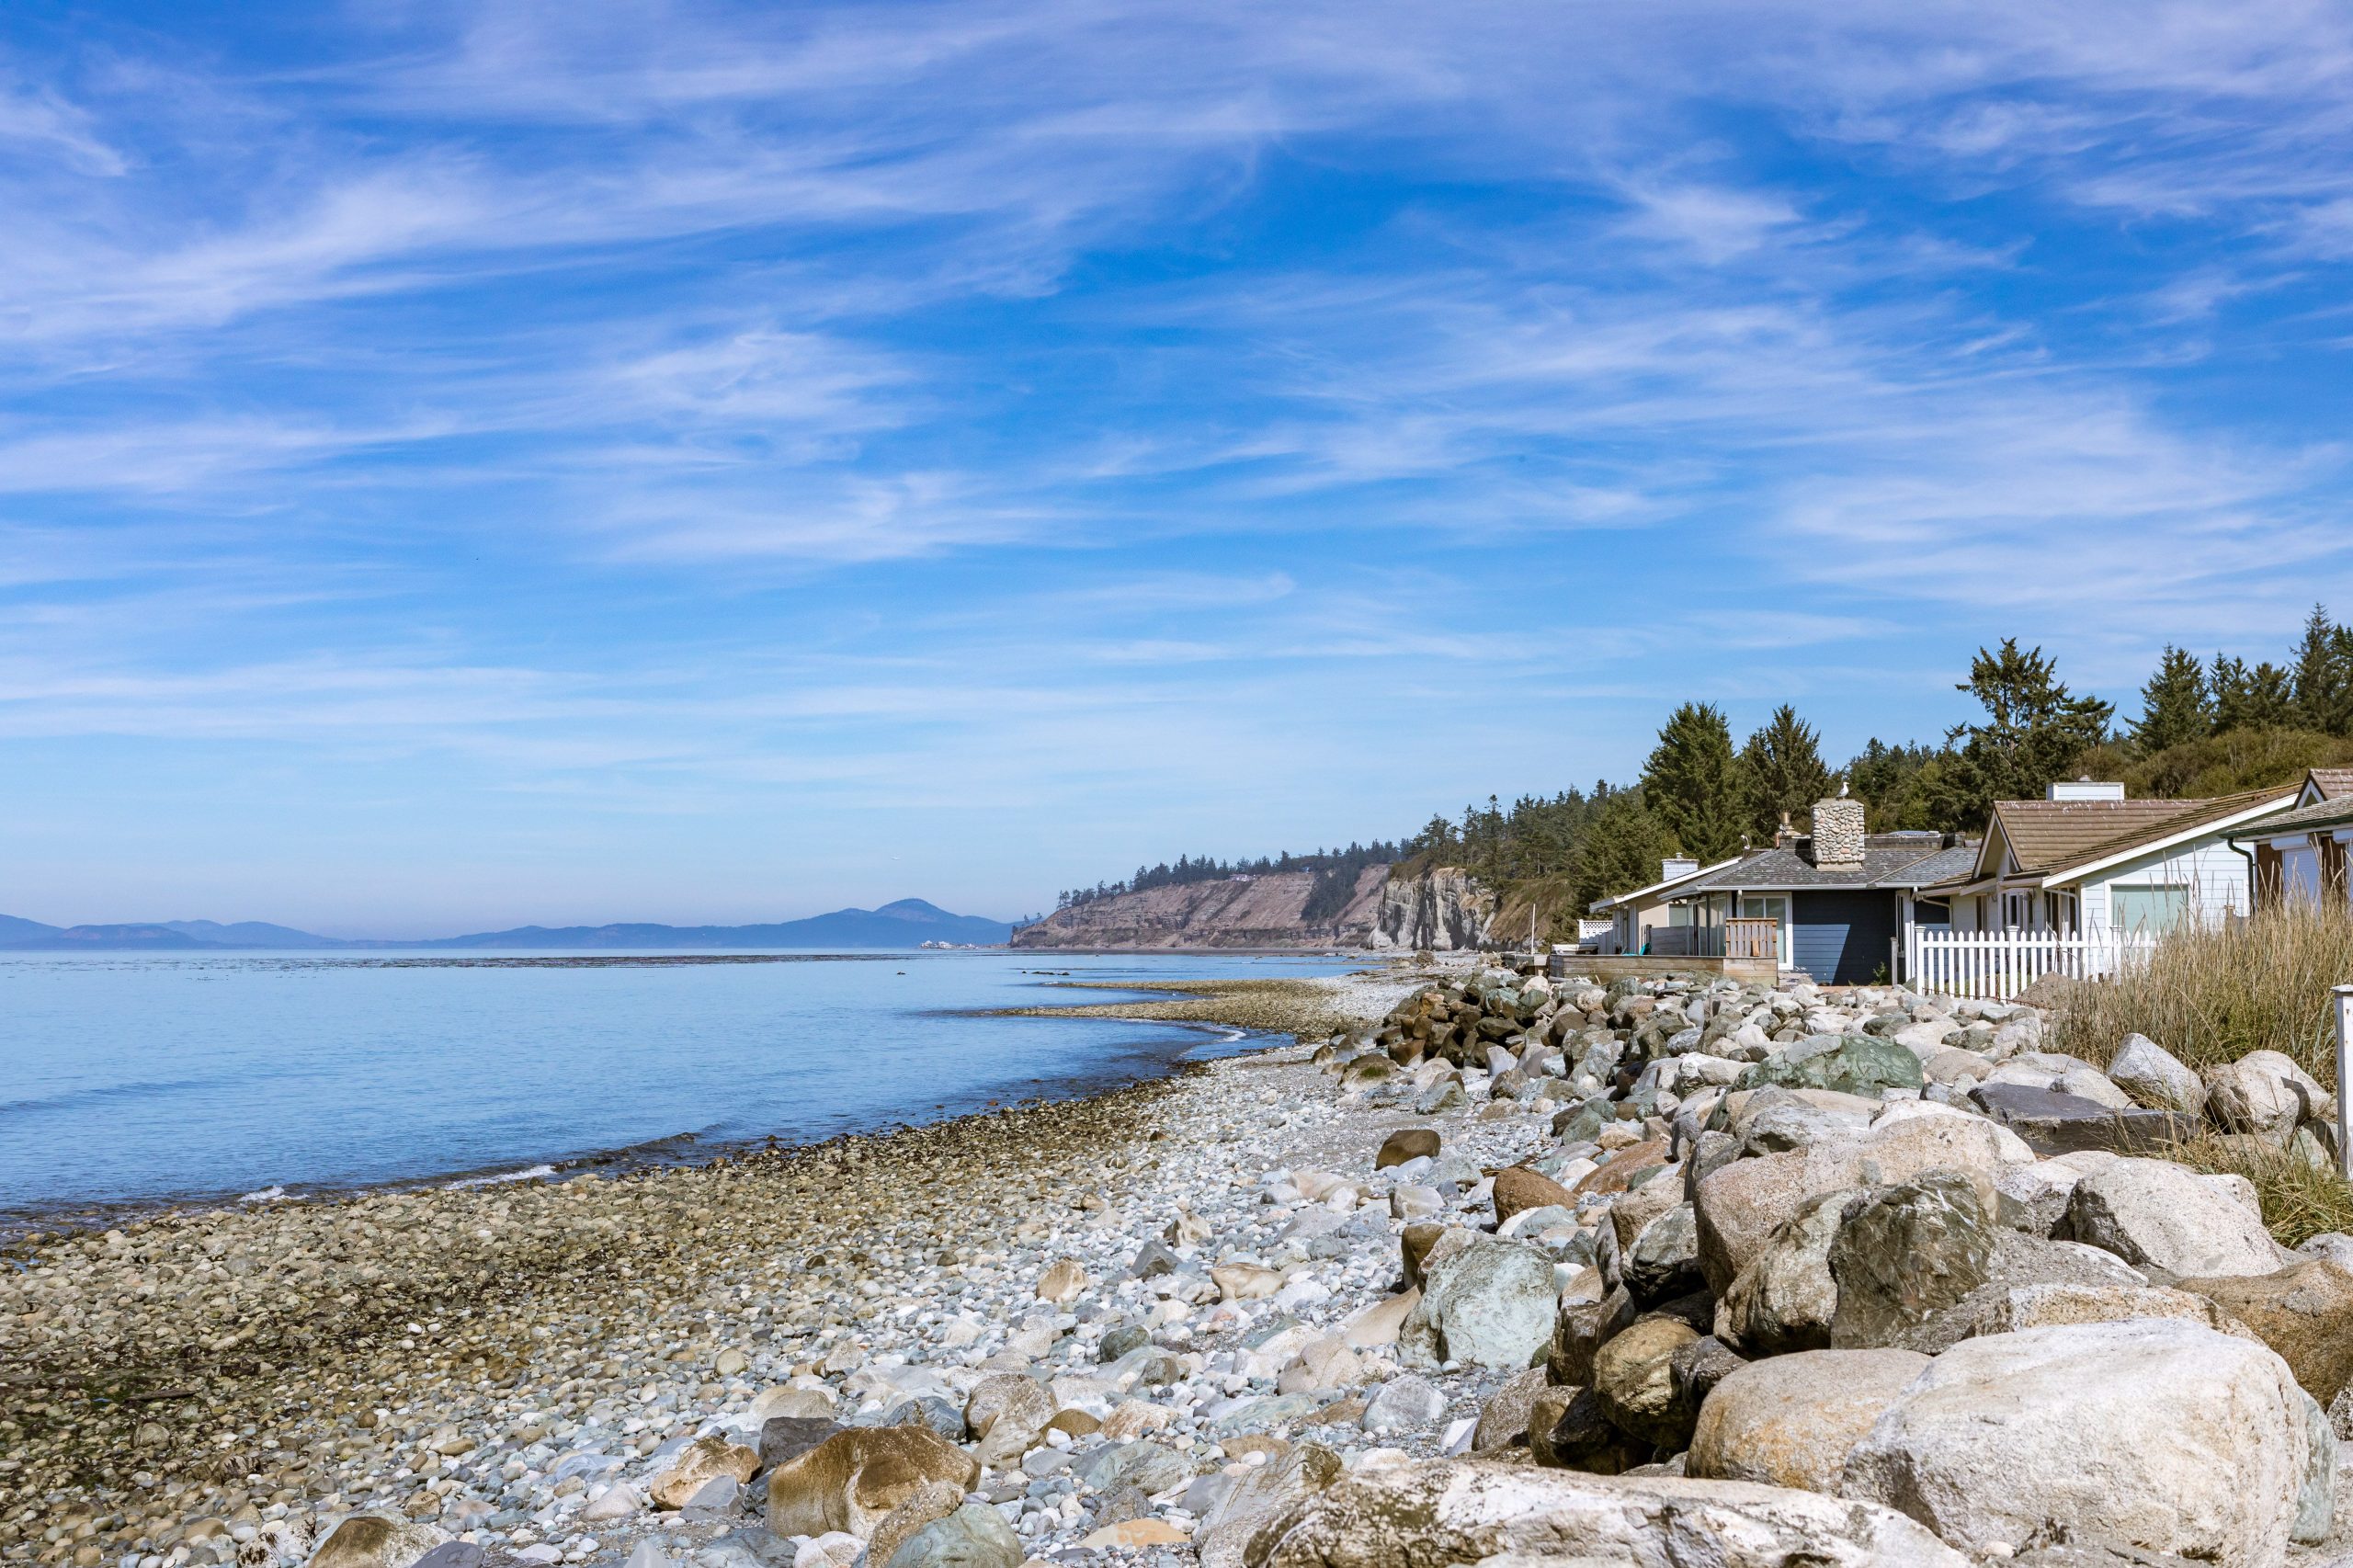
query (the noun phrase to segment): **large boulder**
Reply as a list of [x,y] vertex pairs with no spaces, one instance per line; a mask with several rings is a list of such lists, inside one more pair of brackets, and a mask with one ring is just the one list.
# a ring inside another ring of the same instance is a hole
[[2259,1216],[2209,1180],[2176,1163],[2148,1158],[2120,1158],[2077,1181],[2071,1194],[2066,1224],[2075,1239],[2107,1250],[2132,1264],[2187,1277],[2267,1275],[2279,1267],[2279,1255]]
[[983,1504],[967,1504],[926,1525],[898,1544],[883,1561],[884,1568],[1016,1568],[1025,1556],[1019,1539],[995,1508]]
[[1969,1090],[1969,1098],[1989,1118],[2018,1137],[2034,1152],[2046,1156],[2097,1150],[2116,1153],[2141,1152],[2160,1148],[2194,1133],[2200,1124],[2194,1118],[2168,1110],[2109,1104],[2063,1090],[2019,1083],[1986,1083]]
[[1562,1386],[1590,1384],[1595,1356],[1601,1345],[1631,1324],[1638,1314],[1629,1292],[1621,1286],[1598,1301],[1563,1298],[1559,1301],[1546,1362],[1550,1381]]
[[2225,1313],[2212,1301],[2186,1290],[2121,1283],[2049,1282],[2007,1287],[1974,1322],[1973,1332],[1989,1335],[2015,1333],[2040,1327],[2152,1319],[2177,1319],[2242,1337],[2259,1338]]
[[1424,1261],[1423,1295],[1399,1330],[1399,1349],[1407,1365],[1427,1371],[1450,1361],[1512,1371],[1534,1363],[1551,1343],[1556,1307],[1551,1256],[1536,1246],[1472,1234],[1453,1249],[1435,1249]]
[[760,1454],[753,1448],[729,1442],[724,1437],[712,1433],[695,1441],[677,1455],[670,1469],[655,1481],[648,1495],[654,1507],[665,1509],[683,1509],[707,1483],[724,1475],[739,1483],[748,1482],[760,1466]]
[[2325,1090],[2283,1052],[2265,1050],[2254,1051],[2236,1062],[2206,1069],[2207,1114],[2226,1131],[2255,1135],[2275,1144],[2286,1145],[2302,1121],[2322,1118],[2330,1100]]
[[1843,1189],[1808,1199],[1773,1234],[1722,1296],[1713,1323],[1715,1336],[1750,1358],[1779,1355],[1829,1347],[1838,1288],[1829,1266],[1829,1251],[1853,1192]]
[[2208,1300],[2261,1338],[2286,1361],[2301,1385],[2325,1407],[2353,1381],[2353,1269],[2335,1261],[2313,1259],[2262,1275],[2181,1279],[2180,1289]]
[[1742,1089],[1771,1085],[1814,1088],[1876,1097],[1885,1087],[1920,1089],[1927,1084],[1920,1060],[1910,1049],[1893,1040],[1862,1034],[1835,1035],[1813,1035],[1749,1067],[1737,1083]]
[[1391,1133],[1381,1145],[1375,1159],[1375,1170],[1404,1164],[1417,1158],[1436,1158],[1441,1150],[1440,1135],[1434,1130],[1424,1128],[1407,1128]]
[[2143,1034],[2129,1033],[2109,1063],[2107,1076],[2142,1106],[2198,1116],[2204,1110],[2208,1093],[2198,1074]]
[[1696,1217],[1691,1204],[1681,1202],[1645,1224],[1620,1257],[1620,1278],[1637,1305],[1645,1306],[1681,1297],[1704,1288],[1698,1258]]
[[1672,1373],[1675,1352],[1701,1336],[1685,1317],[1656,1312],[1641,1318],[1600,1346],[1593,1360],[1593,1387],[1609,1421],[1629,1436],[1670,1451],[1687,1442],[1697,1412],[1687,1402]]
[[307,1568],[404,1568],[451,1538],[445,1531],[429,1524],[369,1514],[357,1514],[345,1518],[317,1547],[308,1561]]
[[1654,1568],[1963,1568],[1967,1561],[1899,1513],[1787,1489],[1742,1483],[1656,1476],[1605,1476],[1472,1460],[1358,1471],[1315,1498],[1248,1568],[1415,1568],[1482,1562],[1626,1564]]
[[1779,1228],[1811,1197],[1870,1185],[1901,1183],[1937,1170],[1955,1173],[1968,1179],[1988,1214],[1995,1210],[1998,1176],[2013,1164],[1998,1131],[1982,1119],[1965,1115],[1921,1115],[1883,1122],[1852,1137],[1820,1140],[1802,1149],[1737,1160],[1700,1180],[1693,1196],[1699,1263],[1710,1289],[1721,1297]]
[[1618,1474],[1646,1461],[1652,1446],[1628,1437],[1610,1422],[1597,1393],[1587,1386],[1548,1386],[1530,1402],[1528,1432],[1529,1453],[1539,1465],[1603,1474]]
[[1570,1191],[1540,1172],[1524,1166],[1510,1166],[1497,1172],[1493,1182],[1492,1199],[1498,1222],[1506,1221],[1519,1211],[1551,1206],[1575,1206]]
[[1935,1314],[1955,1305],[1988,1280],[1996,1238],[1995,1223],[1974,1186],[1959,1175],[1939,1171],[1850,1200],[1828,1251],[1828,1264],[1837,1290],[1830,1342],[1838,1349],[1894,1346]]
[[1472,1449],[1476,1452],[1527,1444],[1530,1419],[1534,1403],[1549,1385],[1544,1367],[1532,1367],[1512,1375],[1487,1399],[1481,1411],[1472,1439]]
[[1040,1443],[1057,1408],[1051,1397],[1034,1379],[1020,1373],[997,1373],[982,1379],[968,1394],[964,1413],[965,1425],[978,1441],[975,1457],[983,1467],[1001,1468],[1017,1462],[1024,1453]]
[[1206,1514],[1194,1539],[1200,1568],[1246,1568],[1265,1562],[1279,1530],[1298,1510],[1341,1477],[1346,1468],[1338,1454],[1317,1444],[1300,1444],[1270,1457],[1265,1464],[1244,1471],[1233,1488]]
[[1810,1350],[1751,1363],[1722,1380],[1702,1403],[1688,1452],[1687,1473],[1694,1477],[1743,1481],[1836,1494],[1848,1452],[1929,1361],[1927,1357],[1906,1349]]
[[2042,1328],[1967,1340],[1938,1356],[1897,1398],[1847,1456],[1841,1495],[1898,1508],[1973,1554],[2002,1554],[2052,1539],[2176,1554],[2228,1568],[2273,1568],[2284,1559],[2311,1456],[2302,1394],[2283,1361],[2261,1346],[2181,1321],[2134,1322]]
[[768,1527],[776,1535],[818,1535],[837,1530],[866,1540],[890,1511],[927,1482],[946,1482],[967,1491],[978,1481],[981,1466],[968,1453],[922,1426],[848,1428],[779,1466],[768,1477]]

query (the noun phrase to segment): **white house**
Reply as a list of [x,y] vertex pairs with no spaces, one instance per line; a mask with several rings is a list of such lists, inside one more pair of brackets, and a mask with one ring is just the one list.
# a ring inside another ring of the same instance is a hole
[[2127,800],[2123,785],[2080,780],[2052,784],[2045,800],[1997,801],[1971,872],[1920,892],[1949,901],[1951,932],[2005,932],[2124,938],[2146,937],[2193,918],[2209,923],[2250,912],[2253,903],[2249,858],[2229,843],[2235,830],[2294,805],[2301,790],[2284,786],[2204,800]]
[[1604,953],[1628,955],[1646,952],[1649,930],[1654,926],[1681,926],[1691,923],[1692,914],[1688,906],[1670,905],[1668,901],[1680,888],[1738,861],[1738,856],[1706,867],[1690,858],[1667,858],[1662,862],[1660,881],[1621,894],[1597,900],[1590,906],[1591,915],[1610,921],[1610,930],[1600,945]]

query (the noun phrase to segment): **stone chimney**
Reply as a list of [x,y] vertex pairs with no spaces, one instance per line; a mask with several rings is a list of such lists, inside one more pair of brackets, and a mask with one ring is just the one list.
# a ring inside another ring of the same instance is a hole
[[1813,805],[1810,861],[1820,869],[1838,871],[1859,870],[1864,861],[1866,810],[1863,801],[1843,796],[1821,800]]

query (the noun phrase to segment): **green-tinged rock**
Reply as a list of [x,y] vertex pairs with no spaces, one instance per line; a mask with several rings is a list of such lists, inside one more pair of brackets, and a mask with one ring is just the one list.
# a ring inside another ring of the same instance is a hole
[[1817,1088],[1875,1097],[1886,1087],[1921,1089],[1927,1082],[1920,1060],[1907,1048],[1893,1040],[1867,1035],[1820,1035],[1809,1037],[1745,1069],[1734,1086],[1740,1090],[1769,1085]]

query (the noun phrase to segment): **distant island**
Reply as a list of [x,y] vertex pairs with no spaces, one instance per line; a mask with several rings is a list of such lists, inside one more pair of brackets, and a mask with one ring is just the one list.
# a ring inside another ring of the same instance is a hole
[[1005,946],[1014,930],[1010,923],[952,914],[921,899],[903,899],[872,910],[848,908],[816,916],[772,924],[684,926],[641,922],[559,927],[529,926],[449,937],[410,940],[338,939],[265,922],[219,923],[208,920],[95,924],[62,927],[0,915],[0,951],[151,950],[460,949],[900,949]]

